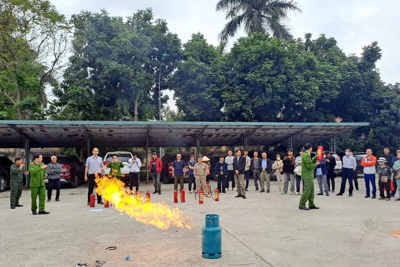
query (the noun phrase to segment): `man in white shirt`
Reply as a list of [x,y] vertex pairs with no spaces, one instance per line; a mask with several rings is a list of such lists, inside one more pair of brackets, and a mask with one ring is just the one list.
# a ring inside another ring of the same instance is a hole
[[233,154],[231,150],[228,151],[228,155],[225,159],[226,164],[227,162],[227,168],[228,172],[227,179],[227,188],[229,191],[229,182],[231,179],[232,183],[232,190],[234,190],[235,186],[234,171],[233,167],[234,157],[231,155]]
[[134,153],[132,158],[128,160],[128,166],[130,169],[129,174],[130,186],[130,190],[132,190],[134,184],[136,187],[136,192],[140,191],[139,190],[139,184],[140,168],[142,165],[141,160],[137,157],[137,153]]
[[246,149],[244,152],[244,156],[246,160],[245,169],[245,174],[244,174],[246,182],[245,189],[245,191],[248,191],[249,182],[250,174],[251,163],[251,159],[248,155],[248,151]]
[[339,196],[343,195],[345,191],[346,184],[346,180],[349,180],[349,186],[350,184],[349,191],[349,197],[352,197],[353,187],[353,174],[357,167],[356,159],[351,155],[351,151],[348,147],[345,151],[345,155],[342,159],[343,166],[342,167],[342,178],[340,192],[335,195]]

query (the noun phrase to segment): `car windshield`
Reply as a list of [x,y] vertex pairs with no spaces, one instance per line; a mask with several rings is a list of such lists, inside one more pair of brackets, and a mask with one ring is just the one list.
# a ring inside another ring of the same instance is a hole
[[[129,159],[132,158],[130,154],[118,154],[117,156],[119,160],[121,160],[123,162],[128,162]],[[110,162],[111,160],[112,162],[112,156],[114,155],[111,155],[107,157],[106,161]]]

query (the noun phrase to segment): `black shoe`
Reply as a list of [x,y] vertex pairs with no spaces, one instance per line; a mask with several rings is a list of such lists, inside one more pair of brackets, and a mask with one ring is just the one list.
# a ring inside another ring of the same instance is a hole
[[352,197],[354,195],[350,194],[349,193],[349,197]]
[[103,201],[99,201],[101,202],[98,202],[98,204],[103,205],[104,204]]
[[32,211],[33,216],[34,215],[37,215],[37,212],[36,211]]
[[246,196],[242,196],[243,199],[246,199]]
[[12,206],[9,208],[14,209],[15,209],[15,206]]
[[329,196],[329,193],[326,193],[326,196]]
[[266,191],[263,189],[259,191],[261,192],[259,193],[262,193]]
[[336,196],[342,196],[343,194],[344,193],[340,193],[336,194]]
[[54,201],[58,202],[61,200],[57,199]]
[[17,204],[16,203],[15,207],[23,207],[23,205]]
[[319,194],[315,194],[318,195],[323,195],[323,193],[317,193]]
[[270,193],[270,190],[267,190],[266,193]]
[[372,199],[376,199],[376,196],[372,196]]
[[246,191],[248,191],[247,187],[245,190]]
[[368,195],[364,196],[364,198],[371,198],[369,197],[371,196]]
[[384,199],[387,201],[390,201],[390,198],[388,197]]
[[161,195],[161,192],[159,190],[158,194]]
[[302,210],[308,210],[310,209],[304,206],[300,206],[299,209]]
[[226,193],[226,191],[222,191],[222,193]]
[[47,202],[51,202],[51,199],[47,199]]
[[258,189],[260,188],[256,188],[256,191],[260,190]]
[[310,211],[312,209],[321,209],[319,207],[315,206],[311,207],[309,207]]
[[37,214],[41,215],[45,215],[50,214],[50,212],[44,211],[39,211],[39,213]]
[[159,192],[158,191],[155,191],[151,194],[155,194]]
[[237,197],[235,198],[242,197],[242,195],[238,195],[234,197]]

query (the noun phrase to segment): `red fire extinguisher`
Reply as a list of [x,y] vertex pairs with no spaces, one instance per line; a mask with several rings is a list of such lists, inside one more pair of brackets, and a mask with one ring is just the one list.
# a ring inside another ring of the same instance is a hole
[[211,194],[210,193],[210,184],[207,184],[207,195]]
[[202,191],[203,190],[199,191],[199,204],[203,204],[203,200],[204,194],[203,196],[204,192]]
[[323,146],[318,146],[317,151],[317,160],[320,161],[323,159]]
[[185,202],[185,191],[183,188],[181,191],[181,202]]
[[218,189],[215,189],[214,193],[214,197],[215,201],[219,201],[219,193]]
[[109,200],[105,201],[104,206],[104,208],[109,208],[109,201],[107,201]]
[[175,190],[174,193],[174,203],[178,203],[178,191]]
[[151,196],[150,191],[147,191],[146,196],[146,202],[149,203],[150,202]]
[[96,195],[92,194],[90,196],[90,207],[95,207],[95,196]]

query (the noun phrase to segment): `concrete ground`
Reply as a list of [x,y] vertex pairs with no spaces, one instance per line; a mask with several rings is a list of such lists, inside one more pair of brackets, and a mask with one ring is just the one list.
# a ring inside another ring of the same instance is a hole
[[[32,216],[30,210],[30,191],[24,191],[20,202],[25,206],[14,210],[9,209],[9,191],[0,193],[0,211],[1,215],[0,230],[0,266],[75,266],[79,263],[92,263],[98,260],[105,261],[105,266],[258,266],[399,266],[400,258],[400,238],[391,235],[400,229],[400,202],[365,199],[364,182],[360,179],[360,191],[355,191],[351,198],[346,194],[342,196],[316,196],[315,201],[321,210],[302,211],[298,209],[299,195],[281,195],[277,190],[277,182],[272,182],[270,194],[255,192],[252,179],[246,200],[235,198],[236,192],[231,191],[221,195],[221,202],[214,202],[206,197],[204,205],[199,205],[194,196],[188,194],[186,203],[173,204],[173,185],[162,185],[162,195],[152,195],[152,202],[165,201],[172,207],[179,207],[188,215],[192,217],[197,226],[193,230],[172,228],[163,231],[151,226],[141,224],[111,208],[94,213],[86,204],[87,189],[84,185],[76,189],[62,189],[60,202],[46,203],[46,210],[51,211],[50,215]],[[202,230],[206,214],[210,213],[219,214],[222,231],[222,258],[214,260],[201,258]],[[143,184],[140,191],[152,190],[152,185]],[[111,246],[116,246],[117,250],[105,250]],[[129,254],[131,261],[124,260]]]

